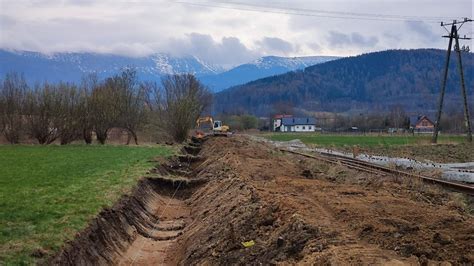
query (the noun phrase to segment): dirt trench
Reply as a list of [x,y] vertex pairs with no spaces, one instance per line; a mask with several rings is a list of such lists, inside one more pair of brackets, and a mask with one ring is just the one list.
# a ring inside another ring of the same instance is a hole
[[[123,195],[115,205],[100,212],[98,216],[90,222],[86,229],[78,233],[73,240],[65,244],[61,250],[45,264],[62,265],[174,265],[178,263],[180,248],[178,239],[182,234],[187,225],[192,222],[189,205],[186,201],[199,186],[203,184],[205,180],[190,178],[192,166],[197,161],[196,152],[200,150],[201,142],[189,144],[183,151],[183,154],[162,162],[151,170],[148,176],[140,181],[129,195]],[[194,151],[190,153],[185,150],[189,148]]]
[[153,177],[142,180],[130,196],[124,196],[113,208],[105,210],[51,261],[55,264],[167,265],[290,264],[340,265],[345,264],[405,265],[473,264],[474,234],[474,218],[455,199],[460,196],[434,186],[401,181],[398,177],[379,177],[282,153],[267,144],[257,142],[241,135],[227,138],[211,138],[203,143],[191,143],[183,148],[183,155],[162,163],[150,172]]
[[181,199],[176,199],[168,197],[163,197],[159,204],[160,208],[157,208],[156,212],[159,220],[148,230],[147,235],[139,235],[131,244],[127,251],[123,253],[117,261],[118,265],[168,265],[176,264],[178,256],[176,256],[179,251],[179,243],[177,243],[177,239],[182,233],[186,225],[190,223],[189,209]]

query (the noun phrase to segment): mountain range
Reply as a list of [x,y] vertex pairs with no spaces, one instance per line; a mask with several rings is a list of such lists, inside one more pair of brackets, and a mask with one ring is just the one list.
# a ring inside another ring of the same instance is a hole
[[214,75],[205,76],[201,78],[201,81],[208,86],[214,91],[221,91],[224,89],[249,82],[255,80],[276,75],[285,73],[291,71],[303,69],[310,66],[337,59],[340,57],[328,56],[319,56],[297,57],[288,57],[266,56],[258,59],[252,62],[238,66],[227,71]]
[[[56,82],[60,81],[79,82],[85,74],[95,72],[102,78],[108,77],[129,66],[136,69],[140,79],[159,81],[163,75],[178,73],[194,73],[201,81],[215,92],[214,113],[248,113],[258,115],[266,115],[277,112],[278,106],[286,105],[304,113],[318,111],[345,112],[388,111],[395,105],[402,106],[408,112],[429,114],[435,111],[438,98],[442,72],[445,62],[446,51],[434,49],[415,49],[413,50],[392,50],[370,53],[344,58],[317,56],[311,57],[284,57],[268,56],[227,70],[205,62],[194,56],[176,57],[159,53],[146,57],[136,58],[114,55],[87,53],[60,53],[49,55],[38,53],[0,50],[0,77],[11,71],[22,73],[31,84],[38,81]],[[452,56],[449,71],[445,103],[447,109],[460,109],[461,102],[459,76],[456,62],[456,56]],[[474,54],[463,52],[463,61],[466,85],[469,95],[469,103],[473,106],[474,68]]]
[[[401,106],[408,112],[414,112],[427,114],[432,113],[436,110],[438,101],[442,73],[446,58],[446,51],[434,49],[417,49],[413,50],[392,50],[370,53],[336,60],[308,67],[304,69],[261,79],[227,89],[215,94],[214,113],[249,113],[259,115],[267,115],[277,112],[283,104],[303,112],[312,111],[350,112],[353,114],[366,111],[383,112],[388,111],[396,105]],[[460,78],[457,67],[456,56],[451,56],[445,102],[445,110],[455,110],[462,112],[462,102],[460,88]],[[466,85],[472,110],[474,101],[473,97],[474,77],[474,57],[472,53],[463,52],[463,63]]]
[[43,81],[54,82],[64,81],[69,82],[79,82],[83,76],[89,73],[96,73],[101,79],[117,73],[123,68],[132,67],[136,70],[140,79],[160,82],[161,76],[177,73],[193,73],[214,92],[220,91],[229,87],[246,83],[253,80],[304,68],[308,66],[336,59],[336,57],[317,56],[313,57],[294,57],[290,58],[270,56],[261,58],[249,63],[227,70],[221,67],[207,63],[194,56],[186,56],[178,57],[162,53],[158,53],[145,57],[137,58],[106,54],[86,53],[57,53],[50,55],[42,54],[37,52],[0,50],[0,77],[11,71],[22,73],[30,84]]

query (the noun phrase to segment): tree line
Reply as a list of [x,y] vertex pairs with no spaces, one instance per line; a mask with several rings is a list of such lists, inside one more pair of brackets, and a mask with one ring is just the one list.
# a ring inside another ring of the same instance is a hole
[[190,130],[201,113],[211,104],[212,94],[191,74],[171,75],[163,78],[161,86],[155,82],[140,82],[135,71],[127,68],[120,73],[100,81],[94,73],[83,78],[80,84],[62,82],[54,84],[46,82],[30,87],[23,76],[16,73],[8,73],[0,83],[0,131],[8,142],[15,144],[19,143],[25,138],[31,138],[42,144],[48,144],[58,141],[63,145],[82,139],[86,144],[91,144],[94,136],[100,144],[106,143],[110,131],[114,128],[124,129],[128,134],[127,144],[132,140],[138,145],[138,133],[145,125],[152,124],[167,134],[175,141],[181,142],[186,139]]
[[[393,50],[371,53],[353,57],[348,57],[309,67],[304,70],[287,73],[257,80],[222,91],[216,94],[216,101],[214,109],[217,113],[225,112],[230,113],[244,111],[259,116],[268,116],[272,111],[272,106],[280,102],[287,103],[309,111],[322,111],[340,113],[361,110],[375,111],[379,110],[388,111],[390,105],[400,104],[407,110],[419,112],[436,108],[442,74],[445,62],[445,52],[441,50],[427,49],[415,50]],[[460,80],[455,61],[451,61],[446,93],[445,104],[459,104],[458,98],[460,85]],[[471,89],[474,85],[474,57],[472,53],[464,52],[463,59],[466,87]],[[468,90],[471,98],[473,94],[473,90]]]

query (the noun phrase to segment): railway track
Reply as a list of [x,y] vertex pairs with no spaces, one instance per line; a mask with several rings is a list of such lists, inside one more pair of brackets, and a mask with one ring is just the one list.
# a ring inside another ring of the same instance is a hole
[[438,184],[444,187],[460,192],[468,194],[474,196],[474,186],[458,182],[443,180],[421,175],[404,171],[398,170],[368,162],[353,158],[349,158],[344,156],[337,155],[329,153],[324,153],[310,154],[284,149],[280,149],[281,151],[298,155],[322,161],[333,164],[340,164],[352,169],[385,176],[388,174],[408,177],[409,178],[417,178],[425,182]]

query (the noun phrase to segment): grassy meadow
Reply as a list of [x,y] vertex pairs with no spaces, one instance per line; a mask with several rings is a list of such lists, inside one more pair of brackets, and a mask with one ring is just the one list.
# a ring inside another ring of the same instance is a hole
[[[302,141],[303,143],[322,147],[333,147],[354,146],[356,145],[362,147],[387,146],[415,145],[418,144],[429,144],[431,140],[431,135],[384,135],[370,134],[366,135],[332,134],[308,133],[271,133],[264,136],[275,141],[288,141],[298,139]],[[461,136],[447,135],[440,135],[438,139],[438,143],[461,143],[465,141],[465,137]]]
[[94,217],[104,206],[109,206],[123,194],[130,190],[137,181],[154,164],[148,160],[155,157],[171,155],[172,151],[164,147],[126,146],[93,146],[79,145],[57,146],[24,146],[0,145],[0,265],[32,264],[37,260],[31,254],[43,254],[48,255],[57,251],[65,240],[72,239],[76,232],[84,228],[90,219]]

